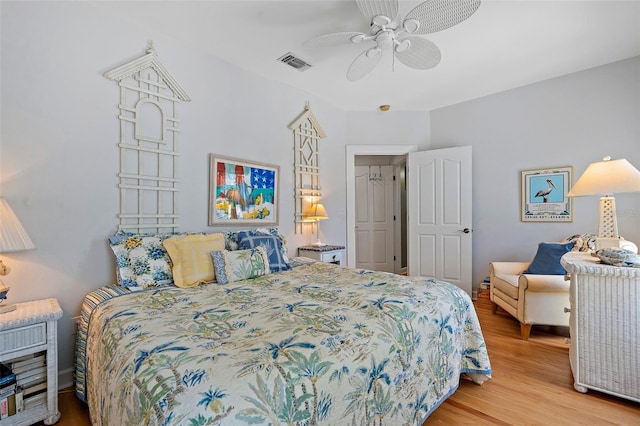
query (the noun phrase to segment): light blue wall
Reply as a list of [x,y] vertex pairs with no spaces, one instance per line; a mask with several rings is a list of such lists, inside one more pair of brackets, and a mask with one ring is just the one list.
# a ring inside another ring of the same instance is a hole
[[[624,158],[640,169],[640,57],[626,60],[530,85],[440,109],[431,112],[431,139],[433,148],[469,145],[473,146],[473,264],[474,288],[488,275],[488,263],[492,261],[531,260],[535,254],[538,242],[559,240],[574,233],[597,233],[599,196],[574,198],[574,221],[570,223],[524,223],[520,221],[520,174],[521,170],[567,166],[573,166],[574,183],[589,164],[608,155],[615,159]],[[640,244],[640,194],[618,194],[616,198],[619,233],[627,239]]]
[[[207,226],[208,178],[208,153],[214,153],[280,165],[281,178],[280,228],[287,238],[290,255],[295,255],[297,247],[314,241],[309,228],[304,235],[294,233],[293,210],[293,135],[287,127],[302,112],[307,101],[328,137],[320,142],[321,183],[324,205],[331,214],[321,227],[321,240],[336,244],[346,244],[345,143],[371,143],[371,137],[381,138],[380,143],[394,143],[383,135],[400,135],[410,143],[422,143],[428,139],[427,113],[410,114],[390,113],[372,129],[366,114],[355,117],[297,89],[258,77],[163,34],[136,26],[123,15],[116,15],[90,2],[4,2],[0,3],[1,98],[0,194],[8,199],[38,249],[1,256],[13,272],[2,280],[11,287],[10,303],[56,296],[65,312],[59,324],[59,356],[63,384],[69,384],[73,352],[73,322],[85,294],[95,288],[115,282],[115,264],[106,239],[116,231],[119,200],[117,186],[119,126],[118,115],[119,90],[115,82],[103,78],[103,73],[144,54],[148,40],[153,40],[159,58],[193,100],[180,105],[180,231],[218,231]],[[371,135],[367,140],[358,140],[363,133]]]

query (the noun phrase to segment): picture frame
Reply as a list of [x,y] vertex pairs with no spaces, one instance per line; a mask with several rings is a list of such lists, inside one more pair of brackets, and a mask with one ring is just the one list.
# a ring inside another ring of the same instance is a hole
[[211,153],[210,158],[209,183],[209,226],[224,225],[277,225],[279,209],[279,166],[235,158],[222,156]]
[[567,196],[572,184],[572,166],[527,170],[521,171],[521,222],[573,222],[572,199]]

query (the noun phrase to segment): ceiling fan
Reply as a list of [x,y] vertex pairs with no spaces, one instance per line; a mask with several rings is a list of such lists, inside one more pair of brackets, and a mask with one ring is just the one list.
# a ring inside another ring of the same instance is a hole
[[339,32],[319,36],[306,41],[303,45],[311,47],[329,47],[349,43],[373,43],[354,60],[347,71],[347,80],[356,81],[367,75],[380,61],[383,49],[393,48],[393,57],[410,68],[425,70],[437,66],[441,59],[440,50],[435,44],[420,36],[440,31],[458,24],[473,15],[480,5],[481,0],[427,0],[414,8],[402,20],[398,15],[398,0],[356,0],[359,10],[370,22],[369,34],[361,32]]

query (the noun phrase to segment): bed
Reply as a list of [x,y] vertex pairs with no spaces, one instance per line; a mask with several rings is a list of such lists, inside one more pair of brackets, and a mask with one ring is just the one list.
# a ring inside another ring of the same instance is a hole
[[490,378],[491,366],[478,320],[469,296],[459,288],[441,281],[344,267],[303,258],[287,259],[291,268],[224,284],[215,282],[184,288],[169,285],[132,290],[119,284],[100,288],[85,296],[76,346],[76,394],[88,404],[93,425],[231,425],[254,424],[326,425],[353,424],[419,425],[458,387],[461,376],[480,384]]

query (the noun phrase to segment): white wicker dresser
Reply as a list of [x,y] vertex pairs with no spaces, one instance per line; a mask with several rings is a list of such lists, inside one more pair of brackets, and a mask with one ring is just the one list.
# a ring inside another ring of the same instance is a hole
[[571,343],[570,350],[570,362],[574,380],[574,388],[581,393],[592,389],[635,401],[640,403],[640,326],[638,312],[640,305],[640,268],[616,267],[600,263],[599,259],[588,254],[572,252],[563,256],[561,262],[571,277],[570,298],[571,307],[570,324]]

